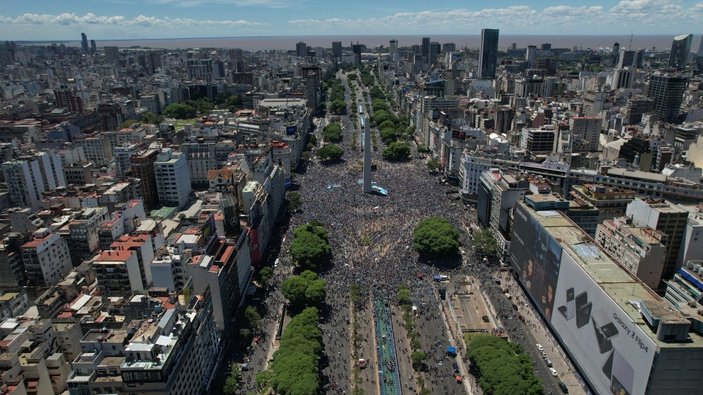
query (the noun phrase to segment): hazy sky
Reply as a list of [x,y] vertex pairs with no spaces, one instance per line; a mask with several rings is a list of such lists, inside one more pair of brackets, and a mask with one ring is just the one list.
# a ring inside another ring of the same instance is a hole
[[380,34],[479,34],[481,27],[499,28],[503,34],[674,34],[703,32],[703,0],[652,0],[594,1],[565,0],[553,2],[539,0],[523,1],[450,0],[446,1],[391,0],[92,0],[1,0],[0,5],[0,38],[4,40],[77,40],[83,31],[92,39],[208,37],[229,36]]

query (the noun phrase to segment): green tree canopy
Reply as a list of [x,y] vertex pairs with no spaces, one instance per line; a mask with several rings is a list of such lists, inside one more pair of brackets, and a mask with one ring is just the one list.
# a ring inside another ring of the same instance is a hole
[[318,325],[319,319],[318,309],[309,307],[293,317],[283,333],[279,349],[274,355],[273,360],[270,366],[272,371],[271,384],[276,393],[283,395],[306,395],[319,393],[321,382],[319,361],[322,354],[322,335]]
[[292,311],[299,311],[306,307],[311,307],[319,305],[323,302],[326,295],[325,285],[325,281],[319,278],[317,274],[309,270],[305,270],[299,275],[292,276],[285,280],[282,285],[282,292],[290,304]]
[[256,330],[260,327],[261,317],[257,310],[255,306],[247,306],[244,312],[245,321],[247,322],[247,327],[252,330]]
[[[395,128],[393,127],[386,127],[380,129],[380,133],[381,139],[384,143],[384,144],[388,145],[392,143],[397,140],[398,135]],[[386,121],[385,123],[390,121]]]
[[144,112],[140,117],[140,121],[144,123],[158,125],[161,121],[161,117],[151,112]]
[[391,161],[402,161],[408,159],[410,153],[410,149],[407,143],[403,142],[393,142],[384,149],[382,155],[384,159]]
[[167,106],[164,110],[164,116],[177,119],[187,119],[194,118],[197,112],[195,108],[189,105],[181,103],[174,103]]
[[323,161],[335,162],[340,160],[344,153],[344,151],[338,145],[332,144],[326,144],[317,151],[318,158]]
[[458,252],[459,244],[459,233],[452,224],[445,219],[437,217],[431,217],[420,221],[414,232],[414,247],[420,254],[429,257],[436,257],[440,258],[454,255]]
[[287,193],[288,207],[289,211],[293,212],[297,211],[300,207],[302,203],[301,200],[301,196],[299,192],[295,191],[291,191]]
[[347,109],[346,106],[346,102],[342,99],[334,99],[330,104],[330,110],[333,114],[338,115],[342,115],[346,114]]
[[430,172],[434,172],[438,170],[440,168],[440,164],[438,160],[433,158],[427,161],[427,167]]
[[322,134],[325,141],[331,143],[336,143],[341,142],[343,137],[342,132],[342,128],[339,123],[333,122],[324,127]]
[[294,231],[290,249],[292,258],[297,266],[304,270],[315,270],[328,262],[331,256],[331,249],[328,243],[326,230],[321,225],[313,224],[304,224],[297,227]]
[[241,370],[239,364],[235,363],[230,363],[230,370],[228,373],[223,390],[224,394],[229,395],[234,395],[239,388],[239,383],[241,379]]
[[537,395],[542,393],[542,384],[534,374],[530,357],[526,355],[519,344],[512,343],[492,335],[484,334],[473,334],[466,339],[468,358],[476,371],[478,376],[478,382],[485,394],[490,395],[503,395],[516,394]]
[[490,231],[486,229],[482,229],[481,231],[475,232],[472,237],[472,244],[478,253],[486,255],[495,255],[498,251],[498,245],[496,240],[494,236]]

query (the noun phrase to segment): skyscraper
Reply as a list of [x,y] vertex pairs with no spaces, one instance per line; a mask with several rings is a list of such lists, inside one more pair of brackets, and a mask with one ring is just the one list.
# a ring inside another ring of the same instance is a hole
[[692,34],[674,36],[672,44],[668,66],[674,68],[678,69],[682,69],[685,67],[691,48],[693,38]]
[[479,58],[478,78],[483,79],[493,79],[495,76],[497,65],[497,55],[499,36],[499,29],[482,29],[481,34],[481,44]]
[[332,54],[333,58],[341,58],[342,56],[342,42],[336,41],[332,43]]
[[391,58],[392,59],[393,59],[395,54],[396,56],[398,52],[398,41],[394,39],[389,41],[389,48],[390,46],[389,54]]
[[85,33],[81,33],[82,42],[81,43],[81,47],[83,52],[85,53],[89,52],[89,45],[87,37]]
[[700,41],[698,50],[697,55],[699,56],[703,56],[703,34],[701,37],[701,41]]
[[308,47],[306,43],[301,41],[296,44],[296,56],[301,57],[309,56],[308,55]]
[[647,89],[647,96],[654,101],[654,111],[660,121],[667,122],[678,122],[680,117],[680,109],[688,80],[686,77],[656,73],[651,76],[649,82]]
[[529,67],[534,68],[536,59],[537,52],[537,48],[535,45],[531,45],[527,47],[526,56],[526,60],[528,63]]
[[96,43],[95,40],[90,40],[90,49],[91,53],[96,53],[97,51]]
[[421,55],[427,60],[429,60],[430,56],[430,37],[423,37],[422,40],[421,51]]

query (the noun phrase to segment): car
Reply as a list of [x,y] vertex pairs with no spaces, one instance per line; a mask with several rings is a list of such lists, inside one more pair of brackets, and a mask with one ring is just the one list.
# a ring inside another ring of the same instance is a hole
[[459,371],[459,367],[457,363],[455,361],[452,365],[452,366],[455,371]]
[[558,384],[559,387],[564,394],[568,394],[569,393],[568,388],[566,384],[560,381]]
[[557,377],[558,375],[557,371],[552,367],[550,367],[549,370],[552,375],[552,376]]
[[541,352],[544,350],[543,346],[541,344],[537,343],[536,345],[537,349]]
[[545,364],[549,367],[552,367],[553,365],[550,359],[547,358],[545,362],[547,363]]

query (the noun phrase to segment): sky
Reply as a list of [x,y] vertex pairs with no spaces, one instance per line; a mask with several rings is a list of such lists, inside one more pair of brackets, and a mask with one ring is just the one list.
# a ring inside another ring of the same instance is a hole
[[0,39],[5,40],[78,40],[82,31],[95,40],[121,39],[210,37],[393,34],[415,34],[476,35],[483,27],[499,28],[502,34],[602,35],[607,34],[674,34],[703,32],[703,0],[618,0],[597,2],[584,0],[530,1],[451,0],[441,1],[411,0],[115,0],[0,0]]

